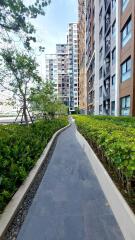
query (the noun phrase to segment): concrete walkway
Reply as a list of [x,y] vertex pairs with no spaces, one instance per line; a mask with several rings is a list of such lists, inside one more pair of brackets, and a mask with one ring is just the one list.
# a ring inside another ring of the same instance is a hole
[[124,239],[114,217],[91,166],[88,159],[83,151],[76,138],[75,132],[76,130],[74,126],[71,126],[58,137],[57,144],[50,163],[41,183],[28,214],[22,227],[17,240],[122,240]]

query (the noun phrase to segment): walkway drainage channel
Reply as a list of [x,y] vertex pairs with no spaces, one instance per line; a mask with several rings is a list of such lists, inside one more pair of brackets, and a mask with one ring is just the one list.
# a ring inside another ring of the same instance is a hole
[[47,167],[51,159],[53,152],[54,152],[58,137],[60,133],[59,133],[55,139],[48,154],[43,163],[32,184],[20,206],[13,220],[9,226],[6,232],[2,238],[2,240],[16,240],[19,232],[27,214],[29,209],[31,205],[38,188],[47,169]]

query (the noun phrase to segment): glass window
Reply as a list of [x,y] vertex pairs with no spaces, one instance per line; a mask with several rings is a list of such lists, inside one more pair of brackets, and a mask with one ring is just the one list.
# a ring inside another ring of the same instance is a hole
[[99,77],[101,80],[103,73],[103,68],[101,67],[99,71]]
[[116,5],[116,0],[112,0],[112,9],[115,9]]
[[121,80],[122,82],[127,80],[131,78],[131,57],[127,59],[121,66]]
[[120,113],[122,116],[126,116],[130,115],[130,109],[131,103],[130,96],[127,96],[120,99]]
[[103,29],[102,27],[99,33],[99,39],[101,42],[103,35]]
[[124,12],[128,4],[129,0],[121,0],[122,2],[122,11]]
[[115,64],[116,60],[116,48],[114,48],[112,52],[112,65]]
[[116,79],[116,75],[113,75],[112,78],[112,86],[116,85],[115,84]]
[[102,16],[103,8],[101,8],[99,15],[99,22],[101,22],[102,18]]
[[101,47],[99,54],[99,58],[101,61],[101,59],[103,55],[103,47]]
[[99,89],[99,97],[102,97],[102,85]]
[[112,36],[115,37],[116,33],[116,22],[115,20],[112,26]]
[[115,101],[112,101],[111,104],[111,115],[115,115]]
[[121,37],[122,47],[124,47],[131,38],[132,33],[131,32],[131,18],[130,18],[125,25],[121,33]]
[[99,113],[101,116],[102,112],[102,105],[99,105]]

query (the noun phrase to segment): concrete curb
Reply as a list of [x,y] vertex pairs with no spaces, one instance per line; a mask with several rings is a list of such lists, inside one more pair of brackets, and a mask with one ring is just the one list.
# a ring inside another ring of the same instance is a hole
[[20,187],[11,200],[7,206],[4,211],[0,216],[0,240],[2,240],[3,236],[8,228],[19,208],[19,207],[23,200],[26,194],[30,188],[37,174],[42,166],[43,163],[49,152],[54,141],[59,134],[65,130],[71,125],[69,123],[69,125],[59,130],[54,134],[49,142],[46,147],[41,156],[34,167],[31,171],[28,176],[24,182]]
[[135,216],[134,214],[121,194],[111,179],[109,175],[97,157],[84,137],[76,130],[76,136],[78,141],[83,148],[83,149],[87,156],[97,177],[103,191],[111,207],[115,217],[122,232],[125,239],[126,240],[135,240]]

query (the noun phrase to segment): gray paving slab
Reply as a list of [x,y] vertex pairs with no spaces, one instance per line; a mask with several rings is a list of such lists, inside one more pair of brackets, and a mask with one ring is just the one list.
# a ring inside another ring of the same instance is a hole
[[40,185],[23,225],[18,236],[17,240],[122,240],[124,239],[119,228],[109,205],[101,189],[100,185],[87,157],[76,138],[74,125],[73,125],[62,133],[58,138],[55,150],[53,154],[47,170]]

